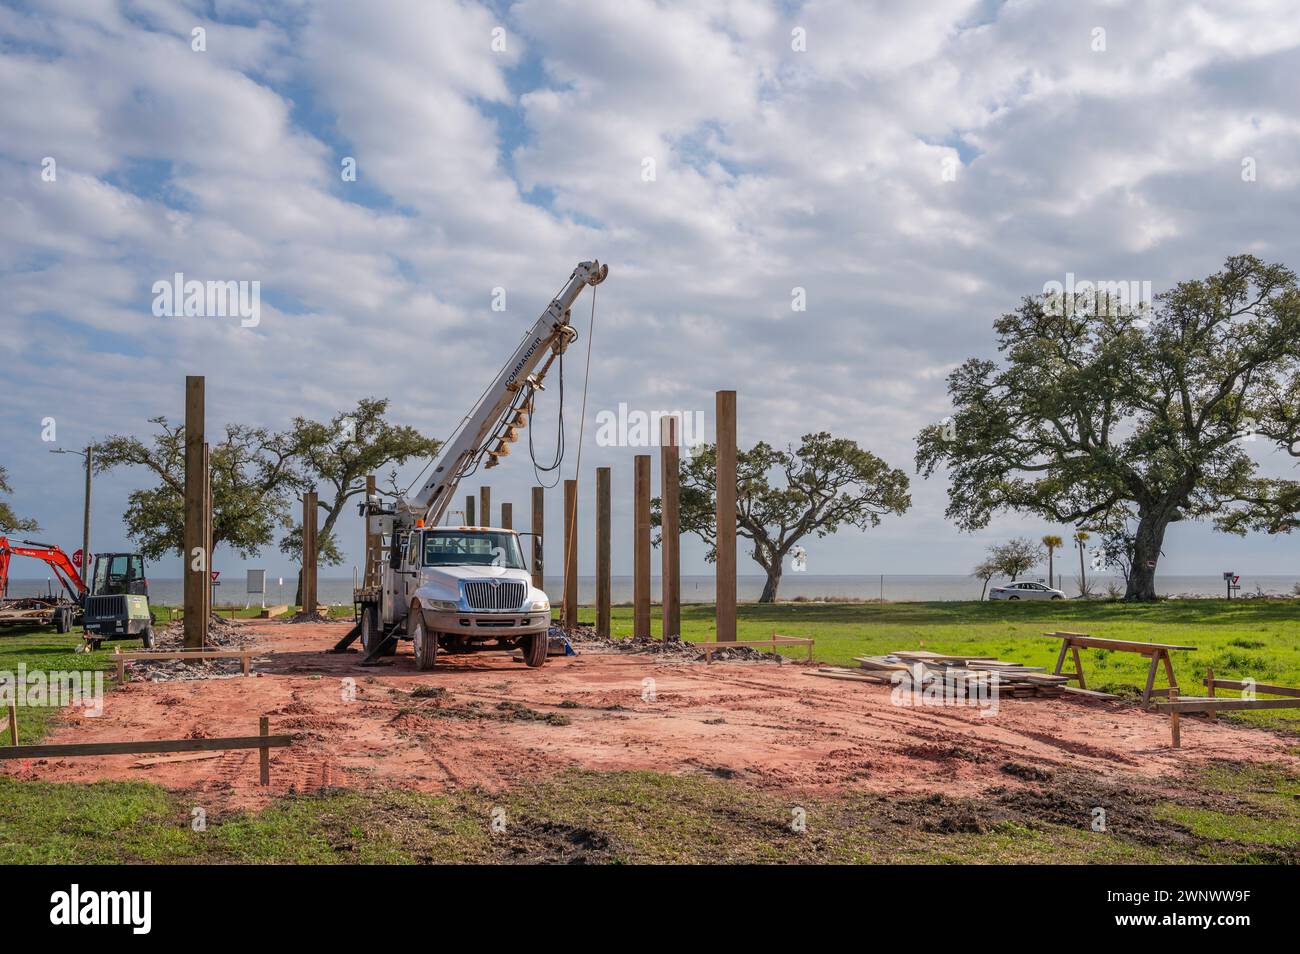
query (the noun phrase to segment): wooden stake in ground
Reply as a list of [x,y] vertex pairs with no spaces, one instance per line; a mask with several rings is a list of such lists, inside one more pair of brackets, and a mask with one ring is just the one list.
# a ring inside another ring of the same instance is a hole
[[679,439],[678,432],[679,418],[669,415],[661,420],[661,577],[663,622],[662,629],[664,640],[680,637],[680,551],[679,508]]
[[501,527],[508,530],[513,529],[513,510],[512,503],[506,502],[501,503]]
[[737,464],[736,391],[717,391],[716,396],[716,562],[716,640],[724,642],[736,640],[736,595],[737,591],[736,534],[736,470]]
[[467,495],[466,500],[466,505],[464,517],[466,526],[477,526],[476,520],[475,497],[472,495]]
[[491,488],[485,485],[481,487],[479,492],[480,500],[478,511],[481,515],[482,522],[486,526],[492,525],[491,516]]
[[596,636],[607,638],[611,636],[611,568],[612,546],[611,515],[611,468],[599,466],[596,470],[596,589],[595,599],[596,607]]
[[317,609],[317,493],[313,491],[305,494],[303,500],[302,583],[302,611],[306,614],[315,614]]
[[635,455],[634,462],[634,558],[633,564],[634,604],[633,635],[639,637],[651,637],[651,575],[650,571],[651,553],[650,483],[651,479],[651,455]]
[[18,745],[17,704],[10,704],[8,707],[8,723],[10,738],[10,744],[14,746]]
[[531,493],[531,512],[532,552],[531,570],[532,585],[538,589],[544,589],[544,487],[534,486]]
[[[259,749],[260,784],[265,785],[269,785],[270,781],[269,770],[269,748],[263,747]],[[267,716],[261,716],[259,719],[259,736],[264,738],[269,736],[269,721]]]
[[205,423],[205,379],[201,376],[187,376],[185,408],[185,455],[183,561],[184,645],[188,648],[201,649],[205,642],[208,620],[205,611],[210,580],[203,513],[206,496],[207,479],[204,469]]
[[577,479],[564,480],[564,568],[562,614],[563,623],[568,629],[577,625],[577,549],[576,544],[577,522]]

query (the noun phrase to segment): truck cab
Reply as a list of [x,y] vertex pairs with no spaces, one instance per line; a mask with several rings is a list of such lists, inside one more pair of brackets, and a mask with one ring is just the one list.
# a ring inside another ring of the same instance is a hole
[[[506,528],[458,526],[414,529],[390,539],[390,557],[383,576],[384,606],[392,610],[393,618],[382,621],[390,626],[403,620],[404,637],[411,640],[418,669],[433,669],[438,651],[521,650],[528,666],[540,666],[545,662],[551,618],[549,600],[543,591],[532,586],[517,533]],[[363,620],[363,645],[378,637],[380,620]]]

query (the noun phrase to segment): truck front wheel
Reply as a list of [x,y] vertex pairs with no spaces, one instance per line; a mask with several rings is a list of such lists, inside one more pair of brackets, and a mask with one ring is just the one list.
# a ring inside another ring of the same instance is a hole
[[429,632],[420,606],[416,604],[411,607],[408,621],[417,668],[422,671],[432,670],[436,664],[437,650],[437,635]]
[[549,636],[546,631],[533,636],[525,638],[521,647],[526,665],[532,668],[541,667],[545,662],[548,654],[549,644]]

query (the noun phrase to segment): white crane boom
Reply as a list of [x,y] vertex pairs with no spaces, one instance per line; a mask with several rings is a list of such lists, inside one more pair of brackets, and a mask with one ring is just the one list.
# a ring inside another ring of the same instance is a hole
[[[430,477],[413,498],[399,500],[395,509],[400,522],[409,525],[421,517],[430,527],[438,524],[449,506],[461,477],[487,456],[487,467],[495,466],[498,457],[509,453],[508,445],[516,439],[518,429],[527,425],[527,416],[531,413],[534,391],[542,389],[541,381],[553,360],[577,337],[570,323],[570,309],[585,286],[600,284],[608,274],[608,267],[594,260],[578,264],[561,292],[539,317],[514,354],[435,462]],[[550,354],[541,370],[533,373],[549,349]],[[498,446],[488,450],[493,441]]]

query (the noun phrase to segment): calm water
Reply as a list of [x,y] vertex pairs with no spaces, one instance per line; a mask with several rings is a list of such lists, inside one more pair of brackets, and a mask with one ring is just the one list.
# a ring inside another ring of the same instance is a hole
[[[872,600],[883,598],[890,601],[946,601],[978,599],[982,583],[965,575],[889,575],[881,576],[819,575],[789,572],[784,575],[779,592],[780,599],[809,598]],[[1225,596],[1225,592],[1221,576],[1165,576],[1157,578],[1158,590],[1162,595]],[[1257,587],[1270,594],[1289,595],[1300,576],[1241,576],[1242,594],[1254,593]],[[711,576],[682,576],[682,602],[713,602],[715,577]],[[243,576],[224,580],[216,595],[218,605],[260,604],[262,597],[246,594]],[[150,578],[150,595],[154,603],[179,606],[183,599],[180,579]],[[353,580],[349,578],[322,578],[319,583],[321,601],[328,603],[351,603]],[[286,575],[284,587],[277,586],[275,577],[268,578],[266,604],[288,603],[294,596],[294,578]],[[765,580],[759,576],[740,576],[737,583],[740,600],[758,600]],[[46,580],[10,580],[10,597],[46,592]],[[631,602],[633,582],[630,576],[612,578],[612,598],[614,602]],[[594,601],[595,577],[579,577],[579,601],[587,604]],[[546,577],[546,590],[554,600],[561,594],[562,579]],[[1104,594],[1111,579],[1122,587],[1122,579],[1098,576],[1094,592]],[[1072,596],[1078,591],[1070,576],[1061,587]],[[652,580],[652,597],[658,600],[659,580]]]

